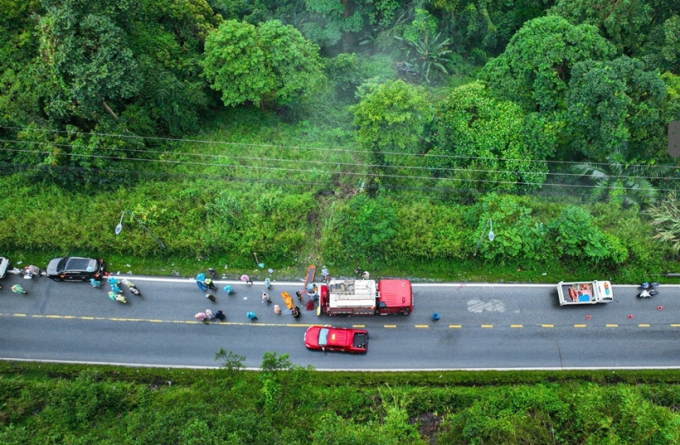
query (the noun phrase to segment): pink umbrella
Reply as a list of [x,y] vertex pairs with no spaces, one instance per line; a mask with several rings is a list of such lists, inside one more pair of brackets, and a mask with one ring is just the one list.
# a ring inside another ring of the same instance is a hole
[[205,313],[201,312],[200,312],[195,315],[195,319],[196,319],[200,321],[204,321],[206,318],[207,317]]
[[248,275],[242,275],[240,278],[240,280],[244,282],[248,282],[249,278]]

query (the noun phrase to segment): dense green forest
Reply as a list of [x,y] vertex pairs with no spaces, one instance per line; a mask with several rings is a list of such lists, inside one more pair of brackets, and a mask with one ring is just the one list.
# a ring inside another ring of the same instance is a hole
[[360,373],[323,373],[296,365],[285,356],[265,352],[259,373],[240,370],[238,357],[226,351],[222,356],[226,368],[205,370],[94,367],[0,362],[0,421],[6,426],[0,430],[0,442],[7,444],[164,444],[303,445],[399,445],[452,444],[534,445],[579,444],[677,444],[680,439],[680,390],[677,371],[586,371],[518,373],[514,372]]
[[[594,268],[623,281],[680,267],[680,211],[676,199],[680,170],[667,151],[667,124],[680,118],[680,5],[669,0],[528,0],[506,1],[448,0],[401,2],[395,0],[291,1],[179,0],[105,1],[58,0],[0,1],[0,28],[0,248],[30,259],[70,251],[137,258],[215,258],[238,267],[251,264],[253,250],[278,267],[289,267],[301,256],[342,268],[366,263],[377,269],[419,270],[424,274],[456,264],[470,271],[494,265],[528,269],[539,267],[574,276]],[[116,238],[111,231],[123,209],[131,211],[168,245],[165,251],[136,224]],[[492,222],[496,239],[492,242],[482,236]]]

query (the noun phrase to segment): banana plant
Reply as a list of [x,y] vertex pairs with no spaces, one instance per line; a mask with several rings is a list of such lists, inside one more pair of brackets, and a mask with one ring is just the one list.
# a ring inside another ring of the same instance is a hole
[[449,56],[453,51],[449,49],[450,39],[443,37],[441,31],[431,38],[426,32],[422,37],[415,41],[407,40],[401,37],[394,37],[405,43],[409,48],[407,54],[407,58],[409,62],[419,67],[419,72],[422,80],[424,79],[427,83],[431,83],[430,76],[430,72],[435,70],[447,75],[449,74],[448,70],[446,66],[450,61]]

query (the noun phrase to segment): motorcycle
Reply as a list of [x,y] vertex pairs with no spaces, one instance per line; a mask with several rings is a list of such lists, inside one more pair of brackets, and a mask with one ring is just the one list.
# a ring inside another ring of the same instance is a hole
[[114,292],[109,292],[109,298],[114,301],[121,302],[119,303],[125,304],[128,302],[127,301],[123,295],[118,294]]
[[122,279],[122,284],[128,287],[129,291],[133,294],[138,296],[141,297],[141,293],[137,288],[135,284],[126,279]]
[[640,285],[641,292],[636,296],[639,298],[650,298],[659,294],[658,290],[656,288],[661,284],[655,282],[649,283],[651,282],[645,282]]

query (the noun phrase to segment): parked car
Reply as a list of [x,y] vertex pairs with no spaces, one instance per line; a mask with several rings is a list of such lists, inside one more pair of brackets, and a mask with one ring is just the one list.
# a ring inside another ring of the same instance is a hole
[[6,274],[9,267],[9,259],[5,257],[0,257],[0,279],[4,278]]
[[304,338],[305,345],[308,349],[328,351],[332,351],[356,353],[365,353],[367,350],[369,336],[368,331],[364,330],[348,328],[325,326],[313,326],[307,329]]
[[102,278],[105,270],[105,263],[103,259],[97,259],[78,257],[64,257],[52,259],[49,263],[46,270],[46,275],[56,281],[88,281],[93,278],[98,280]]

